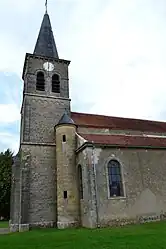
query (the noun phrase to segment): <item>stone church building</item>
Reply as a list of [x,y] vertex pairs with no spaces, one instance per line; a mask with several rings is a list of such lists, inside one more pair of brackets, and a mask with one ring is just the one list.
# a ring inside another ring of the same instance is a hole
[[43,19],[39,34],[33,54],[26,53],[22,76],[24,83],[23,98],[21,113],[20,147],[18,155],[14,158],[12,179],[11,210],[10,231],[25,231],[35,227],[56,227],[60,228],[73,227],[83,227],[92,228],[160,220],[165,219],[166,215],[166,123],[153,121],[124,118],[72,112],[70,106],[69,88],[70,82],[68,74],[70,61],[59,58],[52,30],[49,16],[46,11]]

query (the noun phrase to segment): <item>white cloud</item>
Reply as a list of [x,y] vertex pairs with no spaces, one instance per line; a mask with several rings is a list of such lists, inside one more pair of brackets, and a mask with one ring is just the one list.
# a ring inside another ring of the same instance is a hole
[[15,135],[8,133],[0,133],[0,142],[1,140],[0,148],[2,152],[2,150],[4,151],[8,149],[9,148],[15,155],[18,151],[19,147],[19,137],[16,135]]
[[[159,119],[166,119],[166,103],[165,99],[166,87],[166,75],[165,71],[166,65],[166,20],[165,16],[166,0],[152,0],[90,0],[58,0],[55,2],[50,0],[48,8],[50,15],[60,57],[66,59],[71,59],[70,71],[69,71],[72,102],[75,106],[75,100],[77,100],[77,106],[86,104],[84,111],[102,114],[140,118]],[[23,0],[25,1],[2,0],[0,3],[0,11],[8,12],[12,13],[14,26],[21,27],[21,32],[14,33],[15,30],[5,29],[1,32],[0,49],[1,58],[0,61],[0,70],[14,72],[21,76],[25,53],[33,50],[37,33],[41,23],[42,16],[44,12],[44,0],[41,5],[41,0]],[[19,109],[16,104],[9,102],[8,106],[0,105],[0,122],[12,122],[19,119]],[[2,15],[0,15],[0,23],[7,25],[4,21]],[[7,115],[10,110],[11,116]]]
[[[166,24],[162,14],[164,2],[160,1],[160,8],[156,9],[154,2],[150,1],[124,1],[110,1],[110,4],[98,15],[93,23],[85,28],[78,34],[76,47],[72,53],[74,64],[72,68],[72,78],[77,77],[77,82],[74,86],[73,92],[77,95],[79,94],[79,78],[82,85],[81,97],[96,104],[88,111],[91,112],[110,115],[155,119],[159,118],[158,114],[165,106],[159,105],[162,103],[156,103],[155,98],[166,91],[166,84],[165,86],[166,76],[165,72],[166,62],[165,58],[166,52],[165,46],[166,38],[165,34]],[[84,20],[79,19],[77,23],[78,26],[82,24]]]
[[20,112],[17,105],[11,104],[0,104],[0,123],[3,124],[12,123],[16,121],[20,120]]
[[7,72],[14,72],[18,74],[21,77],[22,70],[23,66],[24,56],[25,58],[24,52],[24,48],[20,46],[19,45],[14,37],[13,37],[9,34],[4,34],[6,35],[1,34],[0,45],[0,52],[1,56],[0,63],[0,71]]

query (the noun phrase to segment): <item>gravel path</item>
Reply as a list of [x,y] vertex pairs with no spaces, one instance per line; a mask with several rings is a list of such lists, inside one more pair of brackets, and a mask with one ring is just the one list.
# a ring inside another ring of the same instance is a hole
[[9,233],[9,229],[7,228],[0,228],[0,235],[3,234],[8,234]]

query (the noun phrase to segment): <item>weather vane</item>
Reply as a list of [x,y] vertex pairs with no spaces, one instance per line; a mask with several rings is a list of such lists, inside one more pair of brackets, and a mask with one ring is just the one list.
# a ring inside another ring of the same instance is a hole
[[48,0],[46,0],[45,4],[46,10],[46,14],[47,12],[47,5],[48,7],[47,3],[48,5],[47,1]]

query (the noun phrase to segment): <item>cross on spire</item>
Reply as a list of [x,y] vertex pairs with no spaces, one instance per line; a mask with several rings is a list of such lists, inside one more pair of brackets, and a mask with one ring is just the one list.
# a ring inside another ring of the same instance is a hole
[[46,10],[46,14],[47,12],[48,3],[47,0],[46,0],[45,4]]

